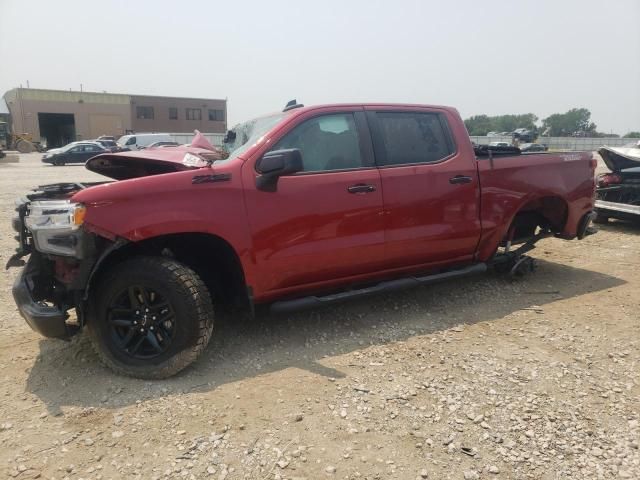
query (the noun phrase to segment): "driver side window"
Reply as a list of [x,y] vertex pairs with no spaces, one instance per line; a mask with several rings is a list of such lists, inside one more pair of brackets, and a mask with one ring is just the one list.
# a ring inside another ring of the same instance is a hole
[[296,127],[282,138],[271,150],[291,149],[295,148],[301,151],[304,168],[305,172],[340,170],[345,169],[360,168],[364,166],[360,149],[357,129],[353,113],[318,116],[305,121]]

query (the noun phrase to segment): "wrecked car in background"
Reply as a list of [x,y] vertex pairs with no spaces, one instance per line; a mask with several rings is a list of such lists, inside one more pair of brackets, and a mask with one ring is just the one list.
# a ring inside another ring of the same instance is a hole
[[640,142],[619,148],[611,147],[602,147],[598,152],[611,172],[599,175],[597,179],[597,197],[595,205],[597,216],[595,221],[599,223],[605,223],[611,218],[630,221],[640,222]]

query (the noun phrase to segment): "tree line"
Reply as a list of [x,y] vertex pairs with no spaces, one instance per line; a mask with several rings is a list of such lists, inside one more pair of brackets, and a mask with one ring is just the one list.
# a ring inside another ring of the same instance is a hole
[[[531,131],[536,136],[545,136],[560,137],[573,136],[596,137],[620,137],[616,134],[609,134],[598,132],[596,124],[591,121],[591,112],[585,108],[574,108],[564,113],[555,113],[543,119],[540,126],[536,125],[539,119],[534,113],[500,115],[496,116],[478,115],[472,116],[464,121],[469,134],[473,136],[484,136],[491,132],[501,133],[506,132],[512,132],[520,127]],[[625,134],[623,138],[640,138],[640,132],[633,131]]]

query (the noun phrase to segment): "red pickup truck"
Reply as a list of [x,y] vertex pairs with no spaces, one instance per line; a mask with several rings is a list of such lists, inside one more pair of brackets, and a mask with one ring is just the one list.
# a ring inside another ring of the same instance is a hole
[[103,361],[119,373],[145,378],[162,378],[174,374],[195,360],[207,345],[213,330],[214,308],[253,312],[254,304],[268,304],[277,311],[320,305],[353,297],[478,273],[494,266],[517,274],[531,265],[525,254],[540,239],[551,235],[566,239],[583,238],[593,217],[595,161],[591,153],[521,154],[516,148],[474,148],[455,108],[425,105],[351,104],[306,107],[293,103],[281,112],[248,121],[229,131],[225,137],[226,158],[209,149],[189,146],[100,155],[87,161],[86,168],[117,180],[91,184],[64,183],[39,187],[19,201],[14,226],[20,246],[9,264],[22,264],[21,256],[31,255],[13,287],[16,304],[29,325],[47,337],[65,338],[86,327]]

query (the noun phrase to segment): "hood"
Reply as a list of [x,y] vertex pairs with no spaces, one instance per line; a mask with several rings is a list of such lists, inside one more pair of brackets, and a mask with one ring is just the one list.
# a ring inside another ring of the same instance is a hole
[[214,161],[226,158],[221,150],[212,150],[194,147],[178,146],[117,153],[104,153],[91,158],[85,163],[85,168],[93,172],[118,180],[129,179],[153,175],[169,173],[205,167]]
[[618,148],[614,147],[605,147],[599,148],[598,152],[609,169],[614,172],[629,168],[640,167],[640,148],[636,147],[622,147]]

